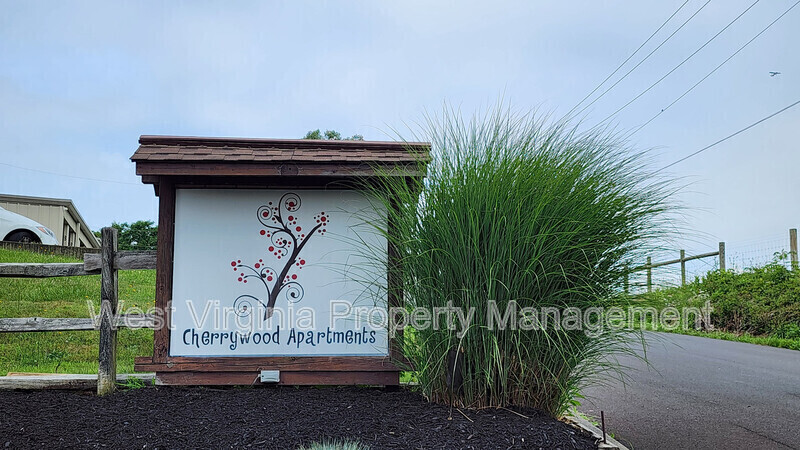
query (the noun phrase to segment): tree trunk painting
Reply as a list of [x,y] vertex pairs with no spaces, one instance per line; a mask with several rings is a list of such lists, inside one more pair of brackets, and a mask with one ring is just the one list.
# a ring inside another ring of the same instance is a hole
[[279,296],[289,303],[299,302],[304,297],[304,290],[298,279],[298,273],[306,263],[299,255],[314,235],[324,235],[330,218],[325,212],[319,212],[314,217],[315,224],[310,230],[304,231],[298,223],[297,213],[301,206],[301,197],[295,193],[285,193],[275,205],[271,202],[258,208],[256,217],[262,226],[258,234],[269,240],[267,250],[272,255],[265,258],[271,258],[280,270],[276,270],[261,259],[251,265],[243,264],[241,260],[231,261],[231,265],[238,276],[237,281],[243,283],[257,279],[265,289],[264,299],[249,294],[241,295],[233,302],[237,315],[246,316],[252,313],[255,302],[266,308],[264,321],[271,317]]

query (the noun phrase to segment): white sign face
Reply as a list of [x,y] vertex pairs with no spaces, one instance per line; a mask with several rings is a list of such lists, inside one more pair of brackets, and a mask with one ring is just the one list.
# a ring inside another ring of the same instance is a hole
[[176,356],[382,356],[388,355],[386,272],[387,241],[375,227],[385,229],[386,211],[379,203],[356,191],[224,189],[177,189],[176,200],[170,354]]

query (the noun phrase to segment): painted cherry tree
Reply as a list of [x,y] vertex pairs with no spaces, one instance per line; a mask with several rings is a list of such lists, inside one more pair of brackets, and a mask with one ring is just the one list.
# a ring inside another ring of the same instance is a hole
[[298,212],[301,207],[301,197],[295,193],[285,193],[275,205],[271,202],[258,208],[257,217],[261,225],[259,234],[268,240],[268,255],[264,257],[272,263],[266,263],[262,258],[250,265],[242,263],[242,259],[231,261],[231,265],[236,273],[238,282],[245,283],[252,282],[261,283],[266,291],[263,299],[249,294],[241,295],[233,302],[237,315],[247,316],[254,310],[255,302],[266,308],[264,320],[269,319],[279,298],[283,299],[289,303],[296,303],[303,299],[304,291],[299,281],[299,272],[307,262],[301,256],[302,250],[315,235],[325,235],[330,217],[324,211],[314,215],[314,226],[306,231],[298,223]]

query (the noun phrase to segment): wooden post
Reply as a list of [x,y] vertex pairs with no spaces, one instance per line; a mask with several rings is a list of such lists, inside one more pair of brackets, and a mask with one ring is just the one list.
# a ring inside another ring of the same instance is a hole
[[681,275],[681,286],[685,286],[686,284],[686,267],[685,254],[685,250],[681,249],[680,252]]
[[117,248],[117,230],[110,227],[104,227],[101,232],[102,239],[101,258],[101,301],[99,329],[100,333],[99,344],[99,362],[97,391],[98,395],[104,395],[114,392],[116,385],[116,351],[117,333],[114,321],[117,314],[118,298],[118,280],[117,271],[114,265],[114,259]]
[[720,271],[725,271],[726,269],[725,243],[726,242],[719,242],[719,267]]
[[651,265],[652,261],[651,257],[647,256],[647,292],[651,292],[652,290],[652,269]]
[[791,264],[792,270],[798,270],[798,246],[797,229],[793,228],[789,230],[790,240],[790,254]]
[[156,279],[156,297],[155,302],[156,314],[160,319],[160,326],[154,329],[154,339],[153,362],[166,363],[169,353],[169,344],[170,334],[169,325],[171,320],[170,311],[172,296],[172,286],[173,272],[176,190],[174,184],[167,180],[162,178],[159,187],[159,214]]

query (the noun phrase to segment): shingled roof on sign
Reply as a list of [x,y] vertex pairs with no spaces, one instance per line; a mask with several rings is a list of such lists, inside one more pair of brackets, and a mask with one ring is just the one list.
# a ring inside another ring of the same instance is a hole
[[288,162],[303,163],[336,162],[353,163],[412,163],[422,159],[426,160],[431,144],[416,142],[346,141],[287,139],[208,138],[203,137],[155,136],[141,136],[139,140],[140,146],[130,160],[136,162],[247,162]]
[[382,173],[389,173],[394,176],[417,178],[425,175],[425,165],[429,160],[430,144],[418,142],[342,141],[320,140],[186,137],[176,136],[140,136],[138,148],[131,158],[143,182],[157,187],[164,181],[196,185],[203,184],[207,185],[248,183],[259,185],[291,184],[295,185],[318,186],[354,178],[370,178]]

